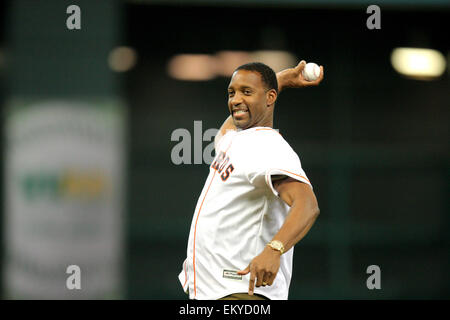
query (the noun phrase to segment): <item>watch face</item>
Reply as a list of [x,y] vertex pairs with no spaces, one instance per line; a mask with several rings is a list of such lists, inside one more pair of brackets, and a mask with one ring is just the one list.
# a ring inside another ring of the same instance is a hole
[[282,245],[281,243],[277,241],[273,241],[271,244],[272,248],[273,248],[280,251],[282,250]]
[[284,247],[280,240],[279,242],[275,240],[271,242],[270,245],[272,248],[281,252],[282,255],[284,251]]

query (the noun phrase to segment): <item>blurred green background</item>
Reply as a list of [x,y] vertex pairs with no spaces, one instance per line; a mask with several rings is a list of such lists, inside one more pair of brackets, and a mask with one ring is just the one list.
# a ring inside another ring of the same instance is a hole
[[[170,155],[177,142],[171,141],[172,131],[182,127],[194,134],[194,121],[202,120],[202,130],[219,127],[227,117],[226,92],[229,78],[219,76],[207,81],[181,81],[168,76],[167,67],[172,56],[182,53],[214,54],[221,51],[285,50],[302,59],[324,65],[326,77],[319,87],[287,90],[280,95],[276,108],[274,124],[298,154],[318,198],[321,214],[308,235],[295,248],[293,277],[290,289],[290,299],[450,299],[449,132],[450,81],[449,72],[450,47],[447,32],[450,8],[446,1],[423,2],[387,1],[378,3],[381,9],[381,30],[369,30],[366,26],[368,1],[268,1],[260,2],[166,1],[18,1],[2,2],[0,6],[1,27],[0,40],[0,102],[5,108],[10,97],[32,98],[61,97],[68,99],[110,99],[123,101],[126,126],[126,189],[124,209],[123,299],[187,299],[177,280],[185,256],[189,229],[194,209],[209,170],[207,163],[174,165]],[[394,70],[389,59],[395,47],[424,47],[441,51],[447,62],[446,71],[436,79],[426,81],[404,77]],[[127,46],[135,51],[135,63],[122,73],[111,67],[111,50],[118,46]],[[65,8],[75,3],[82,9],[81,30],[67,30]],[[377,264],[381,270],[381,290],[368,290],[366,268]],[[2,267],[7,263],[7,243],[3,240]],[[7,225],[2,218],[2,236]]]

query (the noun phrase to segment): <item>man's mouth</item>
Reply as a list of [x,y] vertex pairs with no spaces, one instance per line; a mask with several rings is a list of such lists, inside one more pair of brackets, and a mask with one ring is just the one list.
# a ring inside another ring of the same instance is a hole
[[238,117],[248,114],[248,110],[243,109],[239,109],[237,110],[233,110],[233,115],[234,117]]

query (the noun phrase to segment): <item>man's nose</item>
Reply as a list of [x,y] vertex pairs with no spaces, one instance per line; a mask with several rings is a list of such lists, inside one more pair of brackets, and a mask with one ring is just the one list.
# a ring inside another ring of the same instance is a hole
[[232,106],[235,106],[241,104],[243,102],[242,97],[240,94],[237,93],[232,97],[230,102]]

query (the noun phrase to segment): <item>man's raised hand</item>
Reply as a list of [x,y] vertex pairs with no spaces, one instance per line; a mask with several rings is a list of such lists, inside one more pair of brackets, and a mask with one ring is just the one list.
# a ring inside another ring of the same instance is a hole
[[296,88],[312,86],[317,86],[323,79],[324,75],[324,71],[323,66],[320,66],[320,75],[317,80],[311,81],[307,81],[303,76],[302,72],[306,64],[306,61],[302,60],[296,67],[292,68],[285,69],[277,73],[278,89],[279,92],[285,88]]

